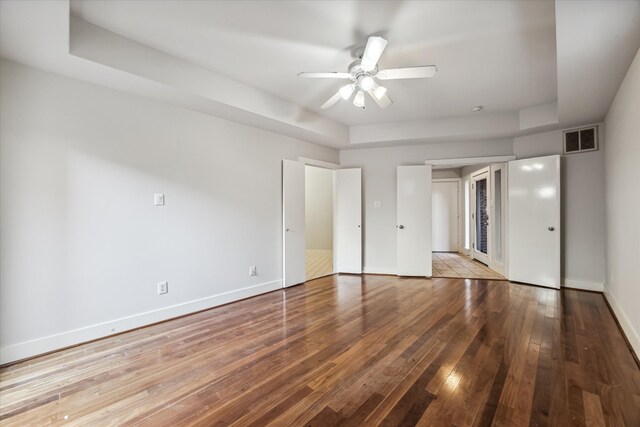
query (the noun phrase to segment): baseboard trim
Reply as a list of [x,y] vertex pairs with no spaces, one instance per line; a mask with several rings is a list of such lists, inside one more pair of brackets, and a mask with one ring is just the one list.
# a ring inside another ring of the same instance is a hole
[[366,274],[374,274],[393,275],[397,275],[397,272],[395,268],[387,268],[369,267],[365,266],[362,271]]
[[640,354],[640,335],[634,328],[617,300],[605,284],[603,293],[607,303],[611,309],[631,348],[635,354],[635,358],[638,362]]
[[586,282],[570,279],[562,279],[562,287],[598,292],[603,292],[604,288],[603,283]]
[[0,365],[3,365],[72,346],[102,338],[163,321],[204,310],[246,298],[277,290],[282,288],[282,280],[278,280],[251,286],[186,302],[104,322],[32,340],[0,347]]
[[344,267],[346,268],[342,268],[336,269],[336,273],[341,274],[361,274],[364,272],[363,271],[361,267],[354,267],[348,268],[350,267]]

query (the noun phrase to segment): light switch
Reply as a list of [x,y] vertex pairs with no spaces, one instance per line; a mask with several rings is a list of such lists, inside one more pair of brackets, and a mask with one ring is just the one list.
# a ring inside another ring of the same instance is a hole
[[374,208],[378,209],[381,208],[381,201],[374,201]]
[[164,206],[165,204],[165,198],[164,194],[160,193],[155,193],[154,196],[154,205],[157,206]]

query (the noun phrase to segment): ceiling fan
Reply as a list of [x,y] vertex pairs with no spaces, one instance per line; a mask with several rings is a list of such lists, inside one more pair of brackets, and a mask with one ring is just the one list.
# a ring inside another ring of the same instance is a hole
[[349,84],[342,87],[322,105],[321,109],[328,109],[341,99],[349,100],[355,91],[356,94],[352,103],[357,107],[365,108],[365,92],[370,95],[380,108],[388,108],[393,102],[386,93],[386,88],[378,84],[376,79],[385,80],[424,78],[432,78],[437,71],[436,65],[421,66],[381,70],[377,70],[377,63],[388,42],[384,38],[377,36],[370,36],[362,55],[348,67],[348,72],[302,72],[297,75],[301,78],[325,78],[351,80]]

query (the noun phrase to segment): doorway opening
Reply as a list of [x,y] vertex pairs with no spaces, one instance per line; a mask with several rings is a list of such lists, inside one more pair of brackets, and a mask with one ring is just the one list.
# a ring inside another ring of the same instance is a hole
[[[505,280],[504,273],[500,261],[492,251],[497,250],[501,257],[502,225],[504,217],[502,195],[502,165],[477,164],[445,169],[439,168],[433,171],[432,188],[432,265],[433,277],[452,277],[499,280]],[[499,224],[493,226],[491,219],[495,215]],[[500,179],[491,179],[495,168],[496,176]],[[497,184],[498,190],[492,188]]]
[[[291,287],[313,278],[339,273],[361,274],[362,270],[362,197],[361,168],[338,169],[340,165],[302,157],[298,160],[282,159],[282,256],[283,288]],[[310,256],[307,263],[307,252]]]
[[[427,160],[425,163],[433,168],[433,179],[444,178],[459,178],[462,189],[459,202],[462,207],[460,226],[460,241],[457,254],[450,252],[432,253],[432,264],[433,276],[438,276],[438,265],[444,270],[454,270],[456,266],[450,258],[465,255],[460,263],[465,267],[482,266],[510,280],[559,289],[561,285],[561,241],[560,224],[561,202],[560,155],[556,155],[516,160],[515,155]],[[437,218],[439,214],[431,212],[432,218]],[[482,258],[484,265],[477,260]],[[470,259],[476,264],[469,264]]]
[[334,170],[305,165],[305,279],[309,280],[329,275],[334,273],[333,256],[334,240],[333,242],[334,230],[333,220],[334,216]]

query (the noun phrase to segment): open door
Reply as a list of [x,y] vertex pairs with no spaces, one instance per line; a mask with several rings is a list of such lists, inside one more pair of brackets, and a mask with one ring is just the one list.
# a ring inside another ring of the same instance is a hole
[[305,163],[289,160],[283,160],[283,287],[296,285],[305,282]]
[[509,231],[508,235],[509,259],[508,264],[509,280],[556,288],[560,287],[560,155],[510,161],[508,167],[509,182],[508,193]]
[[361,169],[356,167],[351,169],[340,169],[335,171],[336,175],[334,222],[334,263],[336,272],[361,274],[362,270],[362,238],[361,215]]
[[491,233],[491,225],[489,220],[490,206],[490,182],[489,173],[490,169],[488,167],[478,172],[474,173],[471,177],[471,190],[472,210],[471,215],[473,222],[472,227],[473,233],[471,253],[471,257],[485,264],[489,266],[490,258],[491,243],[490,239]]
[[507,191],[506,163],[499,163],[490,165],[491,180],[490,203],[491,233],[490,244],[491,252],[489,268],[505,276],[507,275],[506,268],[508,256],[507,243]]
[[432,273],[431,249],[432,241],[431,231],[432,223],[431,165],[423,166],[397,166],[397,274],[403,276],[425,276],[430,277]]

